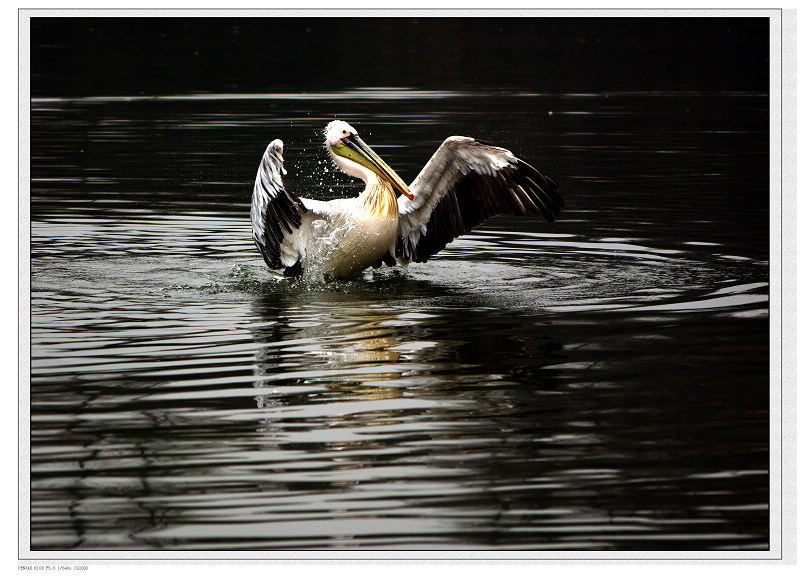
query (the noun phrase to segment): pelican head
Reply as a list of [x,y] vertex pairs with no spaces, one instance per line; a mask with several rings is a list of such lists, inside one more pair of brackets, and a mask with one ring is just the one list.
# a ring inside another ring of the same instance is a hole
[[388,181],[400,192],[410,199],[415,198],[408,186],[360,137],[355,129],[346,122],[339,120],[334,120],[327,125],[326,132],[326,145],[333,160],[345,173],[368,182],[373,175]]

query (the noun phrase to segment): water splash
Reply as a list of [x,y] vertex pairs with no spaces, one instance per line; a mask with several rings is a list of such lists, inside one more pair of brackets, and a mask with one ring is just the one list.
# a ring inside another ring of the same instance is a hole
[[335,257],[335,251],[355,225],[351,218],[347,217],[344,221],[331,222],[321,219],[314,221],[312,227],[311,242],[308,243],[304,260],[304,268],[302,282],[309,286],[316,287],[330,283],[331,279],[328,271],[331,259]]

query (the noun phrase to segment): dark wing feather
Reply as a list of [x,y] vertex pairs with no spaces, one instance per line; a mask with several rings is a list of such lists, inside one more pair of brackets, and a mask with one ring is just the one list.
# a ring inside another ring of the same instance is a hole
[[559,214],[563,201],[556,182],[507,150],[465,137],[450,137],[440,147],[410,187],[416,198],[410,201],[404,197],[399,200],[400,212],[399,232],[394,251],[395,256],[406,261],[424,262],[458,236],[498,214],[524,215],[530,213],[540,214],[550,223]]
[[300,227],[303,215],[307,210],[301,199],[286,186],[282,177],[286,172],[283,166],[283,142],[275,139],[267,147],[262,158],[254,186],[251,204],[251,223],[255,243],[268,266],[274,269],[282,269],[286,266],[281,261],[281,247],[285,234],[290,234]]

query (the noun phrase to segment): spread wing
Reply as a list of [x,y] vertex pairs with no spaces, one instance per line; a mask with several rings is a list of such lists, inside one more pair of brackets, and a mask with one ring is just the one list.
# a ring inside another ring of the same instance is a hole
[[281,140],[274,140],[267,147],[262,158],[255,181],[252,197],[250,215],[254,241],[269,268],[282,270],[296,264],[298,260],[299,246],[293,246],[299,235],[295,234],[300,228],[307,210],[302,200],[284,184],[282,175],[286,174],[283,164],[283,144]]
[[424,262],[458,236],[498,214],[522,215],[532,213],[540,215],[550,222],[558,215],[563,204],[557,183],[506,149],[495,147],[467,137],[454,136],[446,139],[410,186],[415,199],[399,198],[399,220],[398,237],[395,243],[394,256],[405,261]]

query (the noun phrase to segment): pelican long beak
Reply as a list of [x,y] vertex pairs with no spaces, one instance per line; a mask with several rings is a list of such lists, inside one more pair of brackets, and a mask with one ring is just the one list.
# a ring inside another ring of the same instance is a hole
[[348,137],[341,139],[340,143],[331,147],[332,151],[341,156],[349,159],[371,170],[375,173],[381,175],[390,182],[397,190],[413,201],[414,195],[404,181],[356,134],[353,134]]

